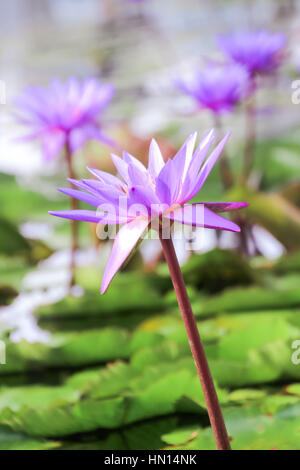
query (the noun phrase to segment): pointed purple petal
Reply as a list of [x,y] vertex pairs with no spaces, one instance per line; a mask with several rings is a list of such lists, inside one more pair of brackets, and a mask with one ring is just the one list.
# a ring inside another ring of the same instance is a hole
[[[137,204],[142,205],[147,209],[151,209],[151,206],[154,205],[158,206],[160,205],[160,201],[156,195],[152,187],[146,186],[137,185],[137,186],[131,188],[129,192],[129,205],[132,204]],[[147,214],[150,215],[151,211],[152,210],[147,210]]]
[[110,187],[109,185],[106,185],[97,180],[83,180],[84,183],[93,190],[96,197],[99,198],[99,204],[105,203],[112,204],[116,211],[118,207],[121,206],[120,201],[123,199],[128,198],[126,194],[120,190],[114,187]]
[[213,151],[206,161],[202,168],[201,168],[199,176],[202,181],[202,185],[204,183],[207,177],[211,171],[222,152],[231,134],[230,132],[226,134],[226,135],[217,146]]
[[126,224],[134,220],[136,218],[132,217],[129,217],[129,215],[123,215],[125,216],[115,214],[105,213],[105,215],[101,216],[101,220],[99,221],[101,224],[108,225],[121,225]]
[[149,186],[150,181],[147,172],[142,171],[140,168],[135,165],[129,162],[128,167],[128,174],[130,182],[130,186],[137,186],[141,185],[145,186]]
[[77,220],[81,221],[97,223],[100,222],[103,217],[103,214],[98,213],[94,211],[88,210],[67,210],[63,211],[49,211],[48,213],[55,216],[72,220]]
[[180,179],[177,174],[176,167],[173,160],[169,159],[161,171],[156,181],[156,193],[161,202],[170,205],[175,201],[175,198],[178,193],[180,186]]
[[216,214],[206,207],[201,207],[200,208],[201,204],[190,204],[177,209],[172,212],[164,214],[164,217],[170,218],[172,220],[188,225],[232,231],[236,232],[240,232],[240,228],[236,224],[229,220],[217,214]]
[[99,204],[99,200],[95,197],[85,192],[70,188],[56,188],[62,193],[91,205],[97,208]]
[[198,180],[199,170],[206,156],[209,149],[214,138],[213,129],[208,132],[206,136],[202,139],[193,155],[192,160],[187,171],[185,179],[184,179],[180,194],[177,200],[178,203],[184,203],[190,199],[189,195],[192,189],[194,188],[197,181]]
[[[110,185],[107,184],[102,182],[97,179],[83,179],[82,181],[84,184],[98,192],[98,191],[107,190],[111,189]],[[113,191],[120,193],[122,191],[117,190],[116,188],[112,188]]]
[[182,181],[184,181],[187,171],[193,156],[193,152],[195,144],[197,137],[197,132],[190,135],[174,157],[173,160],[176,167],[178,174]]
[[121,266],[127,258],[134,247],[137,243],[139,239],[143,234],[147,227],[149,223],[149,219],[138,219],[138,218],[123,226],[119,231],[114,242],[114,244],[106,266],[102,281],[101,290],[102,295],[107,289],[111,281]]
[[164,160],[158,145],[154,138],[153,140],[152,138],[149,149],[149,156],[148,171],[153,181],[155,181],[157,177],[161,171],[164,166]]
[[81,180],[76,180],[71,178],[67,178],[68,181],[74,186],[89,192],[90,193],[96,197],[98,196],[98,195],[97,191],[83,181]]
[[192,199],[199,191],[203,185],[220,155],[226,144],[231,134],[232,133],[227,133],[227,134],[222,140],[215,148],[210,155],[201,169],[195,185],[193,189],[189,195],[188,194],[189,199]]
[[67,210],[65,211],[49,211],[48,213],[55,216],[72,220],[78,220],[88,222],[96,223],[100,223],[106,225],[118,225],[128,223],[134,219],[127,216],[120,216],[114,213],[112,214],[105,213],[98,210],[97,212],[86,210]]
[[205,158],[209,148],[211,145],[214,138],[214,129],[211,129],[201,141],[195,151],[189,166],[188,171],[192,173],[192,174],[196,173],[197,174]]
[[248,203],[244,202],[227,202],[221,203],[203,202],[203,204],[211,210],[215,212],[224,212],[237,210],[248,206]]
[[124,180],[127,184],[129,182],[128,169],[128,164],[122,159],[118,156],[114,154],[111,154],[111,157],[114,164],[117,170],[120,175]]
[[87,166],[88,171],[99,179],[102,183],[110,185],[112,185],[118,189],[122,189],[124,187],[124,183],[117,177],[109,173],[105,172],[104,171],[88,167]]
[[123,159],[127,164],[131,164],[140,170],[140,171],[145,173],[147,171],[143,163],[133,156],[127,152],[125,151],[123,151]]

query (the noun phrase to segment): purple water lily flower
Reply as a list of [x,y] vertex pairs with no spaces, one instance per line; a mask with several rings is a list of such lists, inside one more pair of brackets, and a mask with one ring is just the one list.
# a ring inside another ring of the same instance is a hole
[[109,84],[102,85],[96,78],[87,78],[81,82],[75,78],[70,78],[64,83],[56,79],[51,81],[48,89],[41,87],[30,87],[15,101],[20,113],[17,117],[21,123],[31,128],[31,132],[23,137],[24,141],[38,138],[42,140],[43,155],[47,162],[56,156],[67,143],[71,153],[82,147],[87,140],[94,139],[112,145],[112,141],[103,134],[98,121],[99,115],[109,103],[114,94],[114,87]]
[[249,90],[249,75],[245,68],[237,64],[211,64],[202,70],[194,69],[189,77],[184,79],[177,79],[176,84],[180,90],[194,98],[199,108],[208,109],[216,114],[220,114],[232,112],[234,108],[246,95]]
[[236,62],[245,66],[251,75],[252,76],[259,74],[269,74],[278,68],[282,62],[284,51],[286,44],[286,37],[281,33],[276,33],[274,34],[264,30],[259,31],[241,31],[235,32],[225,35],[220,35],[218,39],[219,46],[228,57]]
[[[94,206],[97,210],[81,210],[48,212],[53,215],[69,219],[113,225],[124,224],[117,234],[102,280],[101,293],[105,292],[114,276],[149,226],[153,219],[180,222],[187,225],[226,230],[237,232],[241,229],[233,222],[218,214],[221,212],[230,211],[244,207],[247,203],[234,202],[224,203],[216,203],[206,202],[199,204],[185,204],[199,192],[222,151],[228,139],[230,134],[226,135],[206,159],[206,157],[213,140],[213,131],[209,131],[194,151],[197,133],[191,135],[173,158],[165,162],[156,141],[152,140],[149,150],[149,160],[148,169],[138,160],[125,151],[122,158],[112,154],[112,159],[121,178],[112,175],[96,169],[88,169],[98,179],[89,179],[80,181],[72,180],[73,185],[80,189],[60,188],[61,192]],[[199,218],[199,207],[202,214]]]

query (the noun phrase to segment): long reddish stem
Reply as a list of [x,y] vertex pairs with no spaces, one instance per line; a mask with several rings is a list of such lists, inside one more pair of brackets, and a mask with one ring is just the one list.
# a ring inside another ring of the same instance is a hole
[[[75,254],[78,247],[78,220],[71,220],[71,249],[70,272],[70,282],[69,287],[72,288],[75,282],[75,269],[76,265],[75,260]],[[73,168],[72,161],[72,153],[68,142],[65,147],[65,154],[68,170],[69,178],[76,179],[76,176]],[[78,201],[74,198],[70,198],[71,210],[78,210]],[[74,185],[70,184],[71,188],[74,188]]]
[[169,268],[172,281],[187,333],[191,349],[198,373],[202,388],[213,433],[218,450],[231,450],[229,439],[218,399],[209,367],[196,323],[186,289],[171,237],[165,240],[160,232],[160,238],[165,258]]

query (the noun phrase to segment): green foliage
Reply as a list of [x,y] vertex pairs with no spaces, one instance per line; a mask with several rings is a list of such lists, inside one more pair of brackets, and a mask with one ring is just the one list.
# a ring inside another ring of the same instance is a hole
[[198,288],[202,288],[210,292],[218,291],[228,286],[248,284],[252,283],[255,279],[254,273],[247,262],[241,258],[238,254],[225,250],[215,249],[203,254],[192,256],[183,267],[182,271],[186,282]]
[[293,253],[288,256],[285,256],[279,259],[279,260],[276,264],[275,268],[277,272],[285,274],[285,273],[289,273],[294,272],[299,273],[300,271],[300,251],[296,251],[298,252]]
[[49,209],[49,203],[54,210],[64,209],[67,206],[63,200],[49,201],[49,198],[38,192],[33,191],[17,183],[15,178],[11,176],[0,174],[0,199],[6,203],[1,206],[1,215],[6,218],[15,223],[19,223],[22,221],[35,218],[37,220],[46,219],[48,215],[47,213]]
[[256,143],[256,169],[261,172],[263,179],[262,184],[263,188],[268,189],[285,184],[296,179],[296,175],[299,174],[300,166],[299,158],[300,146],[298,141],[294,142],[292,138],[282,138],[278,139],[261,141]]
[[66,442],[60,447],[64,450],[135,450],[149,450],[162,448],[164,443],[161,437],[164,433],[168,432],[173,429],[176,429],[177,421],[176,417],[165,417],[147,421],[123,428],[118,432],[105,433],[101,440],[99,436],[89,437],[87,443],[84,438],[80,439],[76,442]]
[[13,257],[13,258],[0,255],[0,282],[2,285],[9,286],[18,290],[20,288],[21,282],[24,276],[32,269],[24,259],[19,257]]
[[46,409],[61,405],[74,403],[78,400],[79,394],[72,388],[64,387],[29,386],[31,387],[23,386],[23,387],[10,388],[4,387],[0,389],[0,413],[6,408],[9,408],[15,412],[20,411],[24,407],[36,407],[40,409]]
[[42,367],[78,367],[85,364],[95,364],[119,358],[125,358],[129,357],[129,335],[125,330],[119,329],[107,328],[99,330],[87,330],[80,333],[67,333],[54,335],[50,344],[37,343],[31,344],[24,341],[17,343],[8,343],[6,350],[6,366],[0,368],[0,374],[4,374],[22,372],[29,370],[36,370]]
[[300,291],[298,287],[294,288],[277,290],[260,287],[249,287],[247,288],[237,288],[227,289],[221,293],[203,300],[195,301],[195,314],[207,316],[208,315],[226,312],[254,311],[268,309],[279,309],[300,307]]
[[[116,277],[105,296],[99,295],[102,266],[77,268],[76,281],[84,290],[83,297],[68,296],[59,302],[38,308],[34,314],[40,328],[51,331],[51,338],[47,343],[12,342],[1,327],[9,312],[0,313],[0,338],[6,343],[6,364],[0,364],[0,450],[46,450],[50,449],[87,450],[191,449],[216,449],[210,428],[203,395],[166,264],[162,263],[150,273],[145,272],[140,252],[136,251]],[[257,257],[249,261],[236,252],[218,249],[199,255],[193,254],[183,268],[188,291],[230,435],[233,449],[300,449],[300,366],[292,362],[293,342],[300,339],[300,193],[299,189],[300,151],[299,130],[269,139],[262,138],[267,129],[260,128],[264,114],[258,111],[254,166],[250,186],[237,186],[224,193],[218,163],[193,201],[246,200],[250,206],[242,211],[250,223],[264,227],[280,241],[288,253],[276,262]],[[22,279],[38,262],[51,254],[53,247],[68,248],[70,240],[70,221],[49,216],[47,211],[69,209],[69,198],[56,192],[55,187],[66,185],[66,169],[62,160],[58,175],[42,176],[24,186],[13,176],[0,174],[1,217],[0,222],[0,306],[9,304],[23,288]],[[140,94],[139,83],[148,75],[159,72],[160,62],[156,41],[147,41],[147,50],[143,47],[134,67],[125,67],[128,43],[137,44],[140,32],[153,26],[151,17],[147,28],[147,13],[140,11],[138,16],[119,23],[112,16],[107,27],[98,28],[100,48],[94,45],[87,55],[120,87],[119,99],[114,100],[111,116],[121,116],[122,124],[116,128],[116,141],[126,142],[127,150],[138,156],[145,156],[146,141],[132,134],[127,123],[128,117],[137,117],[139,105],[134,98]],[[199,123],[199,114],[185,116],[175,116],[157,130],[168,155]],[[86,178],[86,163],[108,170],[107,149],[102,150],[98,143],[89,143],[78,160],[75,155],[75,174]],[[26,240],[19,230],[20,224],[28,221],[43,221],[53,228],[50,248],[41,241]],[[238,178],[242,165],[244,129],[230,138],[226,151],[233,174]],[[257,107],[274,102],[277,115],[279,99],[285,119],[287,108],[284,93],[277,97],[272,80],[267,79],[257,96]],[[80,246],[92,245],[91,224],[79,223]],[[13,309],[11,321],[22,325],[30,306],[28,302],[15,318]],[[244,124],[243,106],[231,122]],[[274,119],[275,131],[290,124],[290,115],[284,124]],[[195,42],[192,28],[188,33],[187,51]],[[112,41],[106,35],[116,28],[121,35],[112,34]],[[83,50],[85,33],[81,30],[79,37]],[[63,57],[70,54],[72,40],[68,44]],[[280,13],[290,14],[289,9],[281,6]],[[209,116],[204,113],[200,118],[202,125]],[[75,28],[71,35],[75,38],[80,28]],[[173,43],[177,51],[181,41]]]
[[[92,290],[90,286],[83,296],[78,298],[69,296],[53,305],[40,307],[35,314],[42,319],[61,319],[79,317],[95,316],[99,317],[107,315],[110,316],[119,314],[121,312],[128,313],[144,311],[156,311],[164,307],[164,302],[157,290],[153,287],[151,279],[146,276],[132,272],[128,273],[122,273],[118,275],[110,287],[105,296],[101,296],[99,291],[100,287],[98,274],[94,275],[94,279],[97,279],[98,285]],[[126,292],[126,301],[124,298],[124,292]]]
[[0,450],[49,450],[58,448],[61,445],[57,442],[51,441],[47,441],[40,439],[34,439],[23,434],[14,432],[4,426],[0,428]]
[[[259,402],[240,407],[229,407],[224,409],[224,416],[229,434],[231,438],[231,445],[233,450],[299,450],[299,441],[298,437],[300,422],[299,414],[300,410],[300,403],[291,403],[283,397],[286,404],[277,409],[275,408],[272,413],[267,413],[264,404],[264,399]],[[214,450],[215,446],[210,428],[203,429],[195,427],[187,428],[183,428],[164,435],[162,438],[168,446],[172,445],[172,450]]]
[[[107,428],[116,428],[149,418],[174,413],[177,409],[177,403],[185,396],[194,402],[194,406],[200,414],[205,407],[204,400],[200,385],[192,364],[189,370],[179,364],[164,364],[140,370],[133,365],[118,362],[103,369],[80,373],[69,378],[64,386],[50,387],[33,386],[4,389],[0,391],[1,396],[0,407],[0,423],[8,425],[16,431],[23,431],[30,435],[55,437],[93,430],[100,427]],[[190,411],[190,404],[180,401],[180,412]],[[219,397],[222,402],[226,402],[227,392],[219,390]]]
[[[185,448],[195,449],[215,448],[211,432],[207,427],[206,406],[174,294],[163,266],[158,277],[133,271],[119,273],[106,296],[99,296],[99,277],[92,268],[79,268],[78,280],[87,291],[81,298],[67,297],[56,304],[41,308],[36,312],[40,321],[52,321],[53,335],[47,344],[13,343],[6,341],[6,365],[0,366],[0,374],[7,385],[0,388],[0,424],[11,436],[11,444],[5,437],[2,444],[8,448],[123,449]],[[298,275],[293,263],[291,270],[280,267],[281,262],[266,266],[261,263],[253,266],[233,253],[214,249],[210,254],[193,256],[184,269],[189,284],[188,288],[194,311],[198,316],[198,326],[205,348],[234,448],[277,448],[297,447],[295,439],[286,440],[288,425],[294,430],[297,426],[300,369],[291,362],[293,341],[300,338]],[[208,289],[202,290],[208,281],[202,273],[217,279],[215,272],[209,274],[210,264],[223,280],[213,285],[214,295]],[[76,332],[67,329],[76,319],[77,325]],[[243,282],[237,284],[239,270],[244,273]],[[94,327],[87,328],[89,318],[96,322]],[[276,432],[276,426],[284,428],[286,433]],[[37,383],[32,384],[32,377],[41,377]],[[26,382],[17,381],[16,377],[26,377]],[[229,270],[223,269],[228,260]],[[279,386],[282,382],[291,385]]]
[[27,262],[34,263],[46,258],[52,253],[52,250],[43,242],[35,240],[28,240],[21,235],[17,227],[7,219],[0,217],[0,255],[5,257],[9,262],[11,256],[24,258]]
[[26,239],[21,235],[16,227],[8,220],[2,217],[0,220],[0,254],[11,255],[28,255],[30,251],[30,245]]

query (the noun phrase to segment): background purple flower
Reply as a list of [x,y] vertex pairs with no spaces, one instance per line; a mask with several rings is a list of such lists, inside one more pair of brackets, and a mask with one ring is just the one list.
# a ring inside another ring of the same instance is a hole
[[286,45],[286,37],[281,33],[275,33],[275,34],[262,30],[260,31],[241,31],[235,32],[225,35],[220,35],[218,40],[219,46],[227,56],[236,62],[245,66],[251,75],[260,74],[268,74],[275,70],[281,63],[283,56],[284,49]]
[[216,64],[211,64],[202,70],[194,70],[189,78],[176,80],[177,85],[181,91],[193,97],[200,108],[208,109],[217,114],[220,114],[233,111],[234,106],[238,104],[246,94],[248,89],[248,82],[249,76],[245,68],[237,64],[228,64],[224,65]]
[[20,112],[16,118],[32,130],[23,138],[27,140],[41,138],[44,157],[47,162],[56,156],[67,143],[72,153],[82,147],[87,140],[93,139],[101,141],[111,145],[111,140],[104,136],[98,122],[98,117],[114,96],[114,87],[109,84],[103,85],[96,79],[92,78],[86,79],[81,82],[75,78],[70,78],[65,83],[55,79],[51,81],[48,89],[41,87],[30,87],[15,101]]

